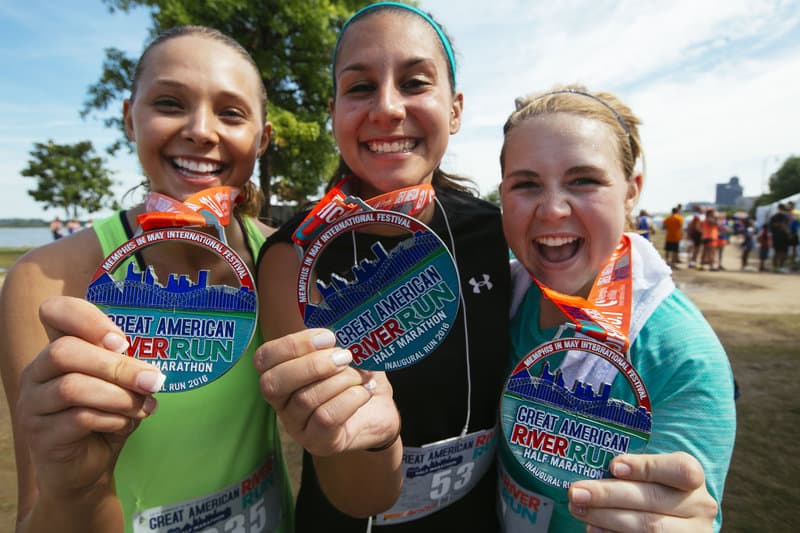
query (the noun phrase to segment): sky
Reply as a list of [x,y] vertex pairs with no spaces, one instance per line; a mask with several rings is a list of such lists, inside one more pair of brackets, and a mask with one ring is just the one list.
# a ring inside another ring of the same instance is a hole
[[[420,6],[434,14],[453,38],[458,68],[458,89],[464,93],[464,112],[461,131],[452,137],[442,168],[475,179],[484,195],[496,189],[500,179],[498,157],[502,141],[501,129],[517,97],[567,82],[616,93],[642,120],[641,134],[646,158],[645,183],[638,207],[662,214],[678,203],[714,200],[716,185],[738,175],[746,197],[768,192],[767,178],[790,156],[800,155],[800,3],[764,0],[644,1],[576,0],[420,0]],[[26,191],[35,187],[35,179],[20,176],[35,142],[73,143],[90,139],[100,154],[119,134],[104,127],[100,120],[78,116],[88,87],[99,79],[105,48],[114,46],[137,58],[148,38],[149,14],[144,9],[112,14],[100,0],[57,2],[42,0],[0,0],[0,183],[0,218],[50,218],[59,213],[34,201]],[[119,184],[114,187],[118,195],[143,180],[135,157],[124,154],[106,159]]]

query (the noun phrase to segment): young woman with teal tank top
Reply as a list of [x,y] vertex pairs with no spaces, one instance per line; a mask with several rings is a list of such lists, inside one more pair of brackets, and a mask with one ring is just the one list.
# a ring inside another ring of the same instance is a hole
[[[247,269],[254,272],[256,253],[272,230],[256,220],[261,194],[250,180],[257,159],[268,146],[272,126],[266,120],[266,93],[256,64],[239,44],[214,29],[187,25],[161,34],[146,48],[135,70],[130,99],[124,102],[123,119],[127,135],[135,144],[149,193],[146,201],[95,224],[92,231],[83,231],[29,252],[10,269],[0,297],[0,366],[12,415],[18,477],[17,531],[103,532],[233,531],[290,533],[294,529],[291,490],[282,457],[275,411],[262,398],[254,360],[262,336],[253,312],[250,330],[255,332],[242,340],[242,354],[228,370],[205,385],[180,392],[161,392],[166,379],[160,368],[130,356],[134,342],[96,306],[85,300],[87,288],[106,257],[133,235],[142,215],[165,211],[158,203],[181,207],[210,188],[239,189],[242,199],[224,229],[229,255],[217,255],[191,243],[168,239],[139,249],[125,260],[135,262],[140,273],[152,268],[156,278],[166,280],[176,273],[203,274],[203,281],[218,286]],[[194,236],[218,235],[209,227]],[[110,274],[116,277],[127,271],[125,264]]]

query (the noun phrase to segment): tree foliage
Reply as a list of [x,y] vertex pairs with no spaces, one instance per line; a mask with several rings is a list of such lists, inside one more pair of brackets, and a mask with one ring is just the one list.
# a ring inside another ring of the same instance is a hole
[[[197,24],[213,27],[234,38],[252,55],[258,65],[269,96],[268,118],[274,125],[273,142],[259,162],[261,186],[268,199],[273,192],[285,199],[302,201],[317,191],[319,186],[334,168],[337,156],[329,125],[328,102],[331,96],[330,59],[338,30],[354,10],[368,3],[362,0],[200,0],[189,2],[178,0],[104,0],[112,12],[118,10],[125,12],[138,7],[150,9],[152,24],[150,31],[152,36],[178,25]],[[100,80],[89,88],[82,112],[83,116],[118,108],[119,100],[128,96],[135,62],[116,49],[108,48]],[[104,119],[107,125],[121,127],[121,120],[112,117]]]
[[37,188],[27,191],[35,200],[45,204],[45,209],[54,208],[63,208],[67,218],[77,218],[80,210],[90,214],[104,207],[118,209],[111,187],[114,183],[112,172],[104,168],[103,158],[96,156],[91,141],[85,141],[74,144],[58,144],[50,140],[46,143],[35,143],[28,166],[20,172],[23,176],[37,179]]
[[769,179],[770,194],[774,196],[775,200],[778,200],[794,194],[800,193],[800,157],[789,157],[783,164]]

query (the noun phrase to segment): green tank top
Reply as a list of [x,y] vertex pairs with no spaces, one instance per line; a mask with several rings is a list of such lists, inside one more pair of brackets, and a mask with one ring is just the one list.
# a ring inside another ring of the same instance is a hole
[[[142,532],[231,531],[248,533],[293,531],[293,504],[289,479],[282,456],[275,413],[261,396],[258,382],[259,376],[253,365],[253,352],[263,341],[261,330],[257,327],[250,345],[234,366],[220,378],[205,386],[180,393],[158,393],[158,411],[143,422],[127,441],[115,467],[116,490],[124,511],[127,532]],[[129,239],[118,213],[93,225],[105,256]],[[242,218],[250,252],[256,257],[264,238],[252,219]],[[128,266],[122,265],[114,273],[123,276]]]

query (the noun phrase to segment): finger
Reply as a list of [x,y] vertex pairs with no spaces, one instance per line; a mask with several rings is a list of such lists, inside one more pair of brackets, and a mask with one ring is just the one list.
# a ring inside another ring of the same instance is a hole
[[[318,409],[325,409],[325,405],[341,394],[349,394],[349,388],[358,386],[363,388],[364,384],[369,382],[357,371],[351,368],[347,368],[342,371],[327,378],[296,390],[289,398],[281,414],[281,418],[286,426],[296,431],[305,430],[310,420]],[[324,426],[328,415],[323,413],[316,416],[322,416]],[[364,395],[367,400],[370,394]]]
[[316,351],[334,347],[336,339],[334,335],[330,330],[322,329],[308,329],[284,336],[265,343],[258,348],[254,356],[254,362],[258,371],[262,373],[278,365]]
[[584,481],[573,483],[570,488],[568,493],[570,504],[580,511],[580,507],[590,510],[595,509],[622,509],[638,511],[651,511],[657,514],[668,514],[684,517],[690,516],[692,511],[690,505],[684,505],[689,493],[654,483],[607,479],[595,481]]
[[349,351],[335,348],[308,353],[298,358],[288,360],[264,372],[260,379],[262,394],[277,410],[283,410],[290,398],[296,391],[328,378],[348,368],[348,364],[352,361],[352,356]]
[[158,368],[128,356],[113,352],[92,344],[83,339],[65,335],[53,341],[39,354],[23,372],[23,380],[30,380],[37,383],[43,383],[67,373],[81,373],[101,379],[133,391],[149,394],[160,390],[166,378]]
[[123,332],[96,306],[85,300],[77,298],[64,296],[47,298],[39,307],[39,316],[51,341],[65,335],[78,337],[98,346],[103,345],[106,337],[111,336],[106,340],[119,349],[109,346],[105,346],[109,349],[120,352],[124,349],[119,341],[126,342]]
[[52,415],[39,418],[37,424],[31,428],[31,434],[30,446],[37,454],[46,454],[51,461],[67,460],[74,459],[75,449],[71,444],[85,442],[87,436],[100,433],[104,434],[112,440],[122,443],[138,425],[134,419],[106,412],[82,408],[74,408]]
[[570,511],[578,518],[594,528],[587,528],[587,531],[597,532],[602,531],[625,533],[639,533],[643,531],[666,531],[678,533],[682,532],[691,533],[710,530],[710,524],[704,526],[701,520],[689,519],[649,512],[635,511],[627,509],[612,509],[608,508],[596,509],[589,509],[587,513],[582,515],[575,513],[572,504],[570,504]]
[[135,393],[104,380],[83,374],[69,373],[50,380],[37,388],[36,393],[38,400],[35,405],[38,412],[43,415],[59,412],[74,407],[83,407],[121,415],[125,417],[141,419],[154,412],[157,404],[152,396]]
[[341,452],[347,449],[353,449],[367,446],[359,446],[357,442],[363,428],[361,425],[350,423],[357,411],[363,407],[374,395],[366,383],[350,387],[323,404],[316,409],[311,416],[305,429],[305,439],[314,445],[306,448],[313,454],[323,456]]
[[685,491],[693,490],[703,485],[705,481],[704,471],[699,462],[692,456],[684,452],[675,452],[667,454],[631,454],[621,455],[615,458],[610,465],[611,471],[616,478],[656,483]]

